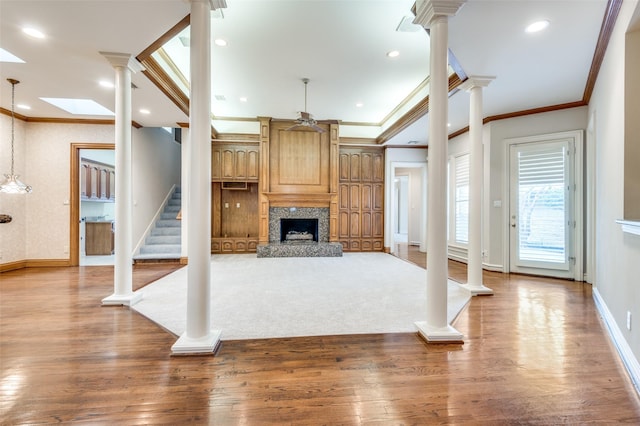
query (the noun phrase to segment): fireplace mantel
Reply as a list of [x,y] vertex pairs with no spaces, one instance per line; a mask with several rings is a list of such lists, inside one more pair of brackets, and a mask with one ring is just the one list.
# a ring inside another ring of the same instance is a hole
[[282,193],[268,192],[263,194],[268,198],[270,207],[330,207],[331,197],[335,194],[323,193]]

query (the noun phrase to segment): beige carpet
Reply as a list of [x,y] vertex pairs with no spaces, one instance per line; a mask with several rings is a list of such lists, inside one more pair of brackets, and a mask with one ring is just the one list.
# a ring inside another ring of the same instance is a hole
[[[281,258],[258,258],[253,254],[212,256],[211,273],[212,288],[211,327],[222,332],[222,340],[349,334],[362,334],[418,331],[413,323],[426,320],[426,270],[390,255],[381,253],[345,253],[343,257]],[[143,300],[131,307],[178,336],[186,329],[186,303],[187,271],[185,267],[141,289]],[[448,322],[452,322],[470,299],[470,293],[453,281],[448,282]]]

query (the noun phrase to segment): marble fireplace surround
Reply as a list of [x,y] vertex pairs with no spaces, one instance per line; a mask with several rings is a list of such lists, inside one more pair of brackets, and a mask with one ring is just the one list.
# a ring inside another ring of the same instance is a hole
[[303,207],[269,207],[269,243],[277,243],[281,241],[280,225],[281,219],[318,219],[318,242],[329,242],[329,208]]
[[[269,207],[269,244],[265,245],[259,245],[257,248],[257,257],[337,257],[342,256],[342,244],[329,242],[329,228],[330,224],[329,215],[329,208],[319,207]],[[279,241],[281,237],[280,230],[281,219],[318,219],[318,241],[305,243],[293,244]]]

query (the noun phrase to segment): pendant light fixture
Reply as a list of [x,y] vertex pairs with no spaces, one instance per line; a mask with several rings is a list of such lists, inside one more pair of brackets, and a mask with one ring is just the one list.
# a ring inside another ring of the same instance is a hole
[[11,170],[10,174],[5,174],[5,180],[0,185],[0,192],[16,194],[24,194],[32,192],[32,187],[23,183],[18,179],[18,175],[14,174],[14,153],[15,131],[15,111],[14,113],[15,106],[15,85],[19,83],[17,79],[8,78],[7,80],[12,86],[11,122]]

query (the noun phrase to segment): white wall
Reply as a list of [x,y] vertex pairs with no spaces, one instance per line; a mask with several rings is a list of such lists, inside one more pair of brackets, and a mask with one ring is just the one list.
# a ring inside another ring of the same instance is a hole
[[132,143],[133,149],[132,155],[134,167],[132,171],[133,187],[133,242],[134,248],[142,237],[167,196],[173,185],[179,186],[181,178],[181,145],[175,142],[171,134],[160,128],[142,128],[137,131]]
[[[488,147],[490,157],[487,171],[487,165],[485,161],[485,179],[488,175],[489,181],[488,192],[485,191],[485,203],[487,215],[485,219],[489,228],[487,233],[491,236],[485,243],[488,256],[484,261],[497,267],[504,267],[504,259],[508,254],[508,246],[504,239],[506,232],[509,195],[507,186],[508,180],[508,158],[505,139],[539,135],[587,128],[587,107],[574,108],[490,122],[487,126],[489,134],[488,146],[485,143],[485,149]],[[501,207],[494,207],[495,202],[501,203]]]
[[389,148],[385,150],[385,208],[384,215],[385,219],[384,240],[384,244],[385,250],[392,250],[392,240],[394,231],[392,225],[392,221],[393,213],[391,209],[393,208],[393,183],[394,167],[420,166],[426,164],[427,149],[403,148]]
[[[51,259],[64,260],[69,259],[70,231],[70,143],[114,143],[114,125],[42,123],[26,123],[16,119],[16,170],[33,189],[31,194],[16,196],[0,193],[0,213],[13,215],[14,219],[10,224],[0,224],[0,264],[30,259]],[[138,204],[134,208],[134,242],[140,237],[172,186],[180,183],[180,145],[173,141],[170,134],[161,129],[144,129],[132,129],[133,169],[133,195]],[[10,118],[0,114],[0,167],[10,167]]]
[[[624,109],[625,91],[624,78],[625,32],[628,27],[634,8],[638,17],[640,13],[640,7],[637,2],[623,2],[621,10],[599,74],[589,107],[589,113],[595,115],[595,229],[596,268],[594,284],[595,290],[600,296],[636,360],[640,357],[640,285],[637,280],[640,275],[640,236],[622,233],[620,226],[614,221],[623,217],[624,189]],[[626,322],[627,312],[632,312],[632,329],[627,331]],[[637,120],[637,110],[634,113]]]

